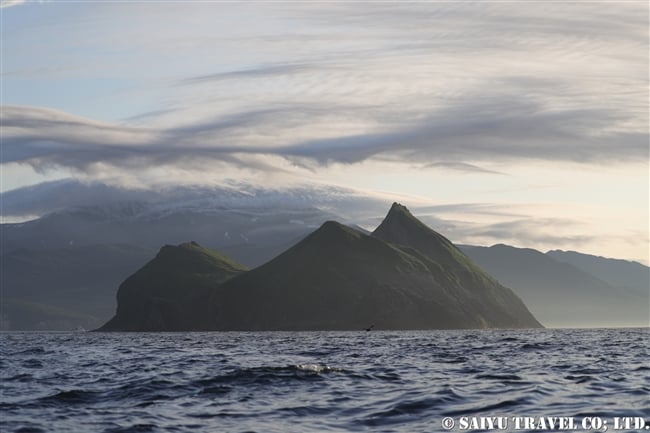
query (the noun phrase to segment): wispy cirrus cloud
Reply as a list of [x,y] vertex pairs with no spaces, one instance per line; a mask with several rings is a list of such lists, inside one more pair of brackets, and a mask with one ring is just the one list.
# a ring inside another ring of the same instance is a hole
[[251,68],[238,70],[221,72],[205,75],[201,75],[182,79],[179,84],[196,84],[233,79],[253,79],[276,76],[283,76],[301,73],[311,70],[317,70],[321,71],[323,67],[309,64],[271,64]]
[[0,3],[0,8],[7,8],[27,3],[27,0],[2,0]]
[[[378,159],[475,174],[495,174],[481,167],[482,163],[518,161],[553,161],[604,164],[647,159],[647,22],[640,18],[648,7],[626,3],[617,8],[578,2],[548,6],[541,2],[528,2],[525,8],[488,2],[475,4],[382,4],[374,5],[329,3],[297,4],[290,9],[270,4],[260,6],[267,19],[250,28],[243,25],[253,11],[242,4],[218,10],[236,21],[231,25],[216,28],[208,18],[217,10],[208,4],[186,9],[171,5],[155,9],[159,21],[170,25],[170,33],[150,32],[143,40],[141,32],[149,27],[139,14],[118,15],[128,23],[117,41],[115,35],[98,33],[92,43],[122,57],[121,50],[131,49],[128,61],[100,65],[103,72],[138,81],[144,89],[157,82],[166,102],[140,115],[125,116],[126,122],[100,122],[38,107],[7,107],[2,119],[7,128],[4,161],[82,169],[93,164],[147,168],[153,164],[185,164],[189,161],[230,161],[240,166],[267,155],[313,171],[332,164],[353,164]],[[145,64],[160,75],[140,78],[133,65]],[[85,8],[85,18],[97,28],[104,18]],[[175,57],[174,68],[164,66],[171,52]],[[178,21],[186,24],[181,34],[171,23]],[[300,31],[286,31],[294,23]],[[599,65],[585,71],[584,64]],[[55,62],[50,67],[66,69]]]
[[147,167],[154,163],[174,164],[193,159],[213,159],[218,160],[247,155],[272,155],[289,160],[296,159],[314,167],[336,163],[352,164],[375,158],[383,158],[406,163],[421,163],[425,166],[495,174],[467,161],[502,161],[521,160],[566,161],[602,164],[648,159],[647,134],[633,131],[617,131],[611,126],[621,120],[617,112],[602,109],[548,110],[533,101],[517,101],[513,98],[492,98],[489,107],[471,99],[459,106],[436,112],[425,118],[414,121],[406,118],[365,134],[339,135],[327,131],[328,137],[296,140],[291,135],[291,131],[306,124],[324,127],[328,114],[324,106],[297,112],[294,107],[277,107],[233,114],[216,119],[165,128],[128,127],[88,120],[57,111],[27,107],[5,107],[2,120],[5,128],[4,162],[46,163],[83,170],[85,166],[96,163]]
[[490,170],[473,164],[461,162],[447,161],[442,161],[440,162],[434,162],[426,164],[419,168],[426,169],[432,168],[437,169],[448,170],[469,173],[493,174],[502,175],[506,174],[498,171]]
[[566,228],[578,226],[580,221],[569,218],[536,218],[532,216],[528,218],[522,218],[485,225],[483,227],[467,230],[466,236],[496,242],[512,242],[512,240],[517,239],[519,243],[523,243],[529,245],[542,245],[548,248],[554,245],[583,245],[591,241],[596,237],[592,234],[587,234],[583,233],[579,234],[571,234],[557,230],[557,226]]

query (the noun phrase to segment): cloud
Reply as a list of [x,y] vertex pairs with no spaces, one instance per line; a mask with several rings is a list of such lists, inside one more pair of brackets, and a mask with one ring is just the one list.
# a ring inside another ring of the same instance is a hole
[[495,241],[511,240],[517,239],[519,244],[538,245],[583,245],[593,240],[596,235],[580,234],[563,234],[556,227],[576,227],[580,225],[579,221],[568,218],[539,218],[531,217],[489,224],[480,228],[475,228],[468,231],[467,235],[474,238],[491,239]]
[[435,162],[426,164],[419,168],[423,169],[439,169],[457,171],[468,173],[491,174],[504,175],[504,173],[497,171],[486,169],[473,164],[460,162],[446,161],[441,162]]
[[64,167],[79,167],[89,163],[136,157],[139,153],[143,153],[146,147],[156,141],[156,132],[141,128],[128,128],[78,117],[59,111],[34,107],[5,106],[2,111],[3,139],[3,163],[21,162],[36,166],[58,165]]
[[[315,207],[325,210],[372,230],[381,222],[391,202],[396,201],[407,203],[415,215],[456,242],[486,244],[504,242],[520,246],[554,247],[579,246],[591,241],[595,235],[580,234],[580,223],[570,218],[536,217],[528,214],[526,210],[511,205],[507,207],[493,203],[459,203],[440,205],[429,205],[415,197],[327,185],[311,184],[302,184],[298,186],[266,187],[232,180],[209,186],[180,185],[174,184],[163,186],[139,188],[128,188],[94,181],[86,182],[70,179],[64,179],[17,189],[0,194],[3,205],[3,217],[14,217],[40,215],[72,208],[92,206],[108,206],[119,203],[144,203],[157,206],[211,206],[217,203],[219,207],[274,206],[295,208]],[[485,214],[499,221],[490,223],[479,222]],[[578,234],[566,234],[568,229],[575,230]],[[462,215],[464,220],[457,219],[456,215]]]
[[2,0],[0,3],[0,9],[3,8],[7,8],[27,3],[27,0]]
[[[526,160],[563,161],[603,164],[648,159],[648,132],[617,130],[616,124],[624,120],[617,111],[602,109],[548,109],[537,101],[510,96],[493,96],[486,104],[478,95],[460,104],[433,112],[426,117],[414,120],[403,118],[364,133],[350,135],[333,133],[325,127],[331,115],[326,106],[305,107],[281,106],[236,113],[205,121],[157,129],[98,122],[43,108],[9,106],[3,108],[2,119],[4,129],[3,162],[20,162],[42,167],[50,165],[72,168],[83,171],[93,164],[101,163],[132,168],[146,168],[154,164],[181,165],[191,161],[213,160],[245,167],[249,157],[269,155],[314,168],[333,163],[353,164],[376,158],[450,169],[488,173],[492,172],[469,162]],[[310,126],[317,137],[323,129],[329,137],[297,140],[293,135]],[[369,110],[366,114],[384,116],[382,112]],[[354,115],[343,110],[338,115]]]
[[[505,206],[501,204],[493,203],[452,203],[448,204],[442,204],[427,206],[417,206],[417,215],[428,218],[443,215],[464,215],[468,214],[483,215],[487,215],[491,217],[499,217],[499,219],[507,219],[520,218],[526,215],[527,213],[512,207]],[[449,222],[449,216],[445,217]]]
[[2,212],[2,217],[19,217],[25,215],[31,216],[35,215],[40,216],[56,211],[83,206],[93,206],[117,202],[134,201],[140,201],[153,198],[157,195],[155,191],[150,190],[130,189],[106,185],[98,182],[86,183],[71,179],[65,179],[56,181],[45,182],[35,185],[19,188],[0,194],[3,205]]
[[314,140],[282,148],[282,153],[312,159],[322,163],[334,162],[355,163],[380,155],[403,161],[416,162],[429,161],[434,164],[450,160],[501,161],[526,160],[563,161],[599,163],[631,161],[648,158],[647,133],[632,131],[606,131],[622,120],[616,111],[603,109],[576,109],[550,110],[533,100],[525,100],[515,97],[493,97],[488,104],[481,103],[481,98],[477,97],[457,106],[434,112],[426,118],[415,122],[404,121],[405,125],[395,127],[386,131]]
[[[231,71],[222,72],[185,78],[178,83],[181,84],[195,84],[232,79],[251,79],[262,78],[272,76],[280,76],[300,73],[316,69],[315,65],[303,64],[280,64],[276,65],[265,65],[253,68]],[[317,70],[322,70],[321,66]]]
[[[267,186],[322,181],[426,195],[441,203],[459,200],[484,200],[488,203],[449,204],[429,210],[427,217],[454,240],[488,244],[498,242],[534,247],[546,238],[609,250],[621,239],[600,246],[583,236],[602,235],[623,219],[630,228],[648,226],[639,204],[647,203],[647,190],[628,186],[648,160],[647,2],[443,2],[366,4],[350,2],[257,3],[193,4],[106,3],[100,8],[89,4],[66,8],[61,5],[14,16],[6,21],[4,101],[14,105],[2,107],[2,166],[29,165],[43,172],[71,173],[84,181],[151,189],[172,184],[214,186],[233,178]],[[543,214],[516,206],[522,202],[608,203],[590,213],[554,204]],[[584,226],[573,226],[551,218],[556,215],[586,221]],[[587,223],[591,215],[604,215],[611,209],[622,209],[603,218],[601,225]],[[384,212],[376,212],[361,222],[369,229]],[[90,200],[93,195],[67,184],[72,192]],[[547,182],[553,188],[532,190],[530,184]],[[648,250],[641,240],[630,237],[629,244]],[[34,200],[50,203],[46,192]],[[575,175],[576,185],[561,187]],[[586,182],[602,174],[602,183]]]
[[183,185],[176,184],[142,188],[127,188],[95,181],[83,182],[73,179],[63,179],[20,188],[0,194],[0,200],[3,204],[2,217],[42,216],[53,212],[81,207],[102,207],[122,203],[137,203],[157,206],[162,208],[189,207],[210,209],[215,206],[222,208],[269,207],[306,209],[315,207],[335,214],[354,222],[364,221],[370,216],[383,215],[392,201],[404,201],[405,197],[398,194],[387,194],[329,185],[304,183],[298,186],[275,187],[255,185],[234,180],[224,180],[219,184],[209,186]]
[[[271,4],[257,5],[255,15],[246,4],[218,9],[229,26],[215,26],[211,15],[217,6],[207,4],[189,8],[170,4],[150,12],[169,28],[169,32],[151,32],[149,14],[111,14],[124,32],[116,35],[105,14],[89,7],[81,12],[93,26],[68,27],[75,38],[61,40],[60,47],[75,47],[89,27],[93,28],[92,50],[49,47],[46,64],[32,65],[65,71],[71,65],[90,64],[70,80],[73,90],[60,94],[74,95],[80,78],[95,77],[97,73],[134,84],[121,95],[95,95],[76,107],[146,107],[141,115],[125,114],[123,123],[102,122],[36,106],[8,106],[3,108],[3,163],[28,164],[39,169],[62,167],[98,176],[107,172],[140,173],[160,168],[212,173],[227,169],[310,175],[337,164],[349,165],[378,160],[401,163],[406,171],[414,166],[460,173],[499,174],[490,167],[525,162],[594,164],[599,166],[648,160],[646,5],[571,3],[547,5],[536,1],[518,8],[510,4],[481,2],[474,4],[433,3],[381,4],[369,9],[362,4],[322,3],[294,4],[290,9]],[[101,59],[74,58],[75,52],[114,53]],[[145,103],[133,96],[141,93],[154,97]],[[47,40],[48,27],[39,27],[39,38]],[[149,5],[139,3],[137,11],[146,11]],[[21,85],[20,74],[8,78]],[[11,68],[16,71],[31,70],[27,66]],[[171,68],[168,53],[176,60]]]
[[[603,238],[603,233],[595,234],[586,228],[583,221],[571,218],[540,217],[528,214],[519,208],[517,218],[511,219],[513,212],[505,209],[500,212],[485,212],[481,207],[459,205],[458,209],[462,208],[464,213],[463,220],[444,217],[429,214],[418,216],[425,222],[448,237],[457,244],[480,245],[489,246],[500,243],[521,247],[533,248],[543,251],[556,246],[563,248],[570,246],[581,250],[587,249],[599,248]],[[607,234],[609,241],[613,246],[629,242],[634,237],[618,234]],[[484,221],[483,215],[494,214],[493,222]],[[509,205],[508,209],[517,209],[516,205]],[[494,204],[487,207],[499,207]],[[505,215],[510,213],[510,219]]]

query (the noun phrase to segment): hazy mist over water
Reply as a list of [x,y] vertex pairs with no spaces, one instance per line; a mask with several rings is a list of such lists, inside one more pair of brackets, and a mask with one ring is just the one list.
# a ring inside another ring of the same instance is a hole
[[[0,336],[2,354],[0,358],[2,431],[41,432],[170,432],[201,431],[226,432],[325,432],[329,431],[416,432],[442,431],[441,419],[480,416],[564,416],[573,417],[600,416],[611,424],[614,417],[650,417],[649,329],[543,330],[491,330],[396,332],[215,333],[5,333]],[[507,430],[515,431],[511,422]]]

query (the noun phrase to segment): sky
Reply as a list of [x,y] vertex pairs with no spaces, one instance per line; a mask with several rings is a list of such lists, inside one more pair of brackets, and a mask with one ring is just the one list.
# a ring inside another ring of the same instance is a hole
[[558,248],[648,263],[649,233],[649,48],[648,1],[578,1],[330,2],[18,1],[2,1],[2,113],[1,194],[59,179],[110,185],[124,189],[151,190],[167,186],[243,184],[277,189],[334,186],[377,197],[398,197],[403,203],[453,230],[455,242],[488,245],[502,243],[545,250]]

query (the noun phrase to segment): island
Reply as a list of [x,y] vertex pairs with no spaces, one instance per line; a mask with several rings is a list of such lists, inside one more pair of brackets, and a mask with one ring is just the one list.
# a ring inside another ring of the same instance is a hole
[[98,331],[265,331],[466,329],[485,328],[537,328],[542,327],[519,298],[472,261],[454,244],[413,216],[405,206],[394,202],[383,221],[372,234],[368,234],[334,221],[328,221],[295,245],[263,265],[250,270],[218,252],[192,243],[163,247],[155,258],[120,284],[116,315]]

